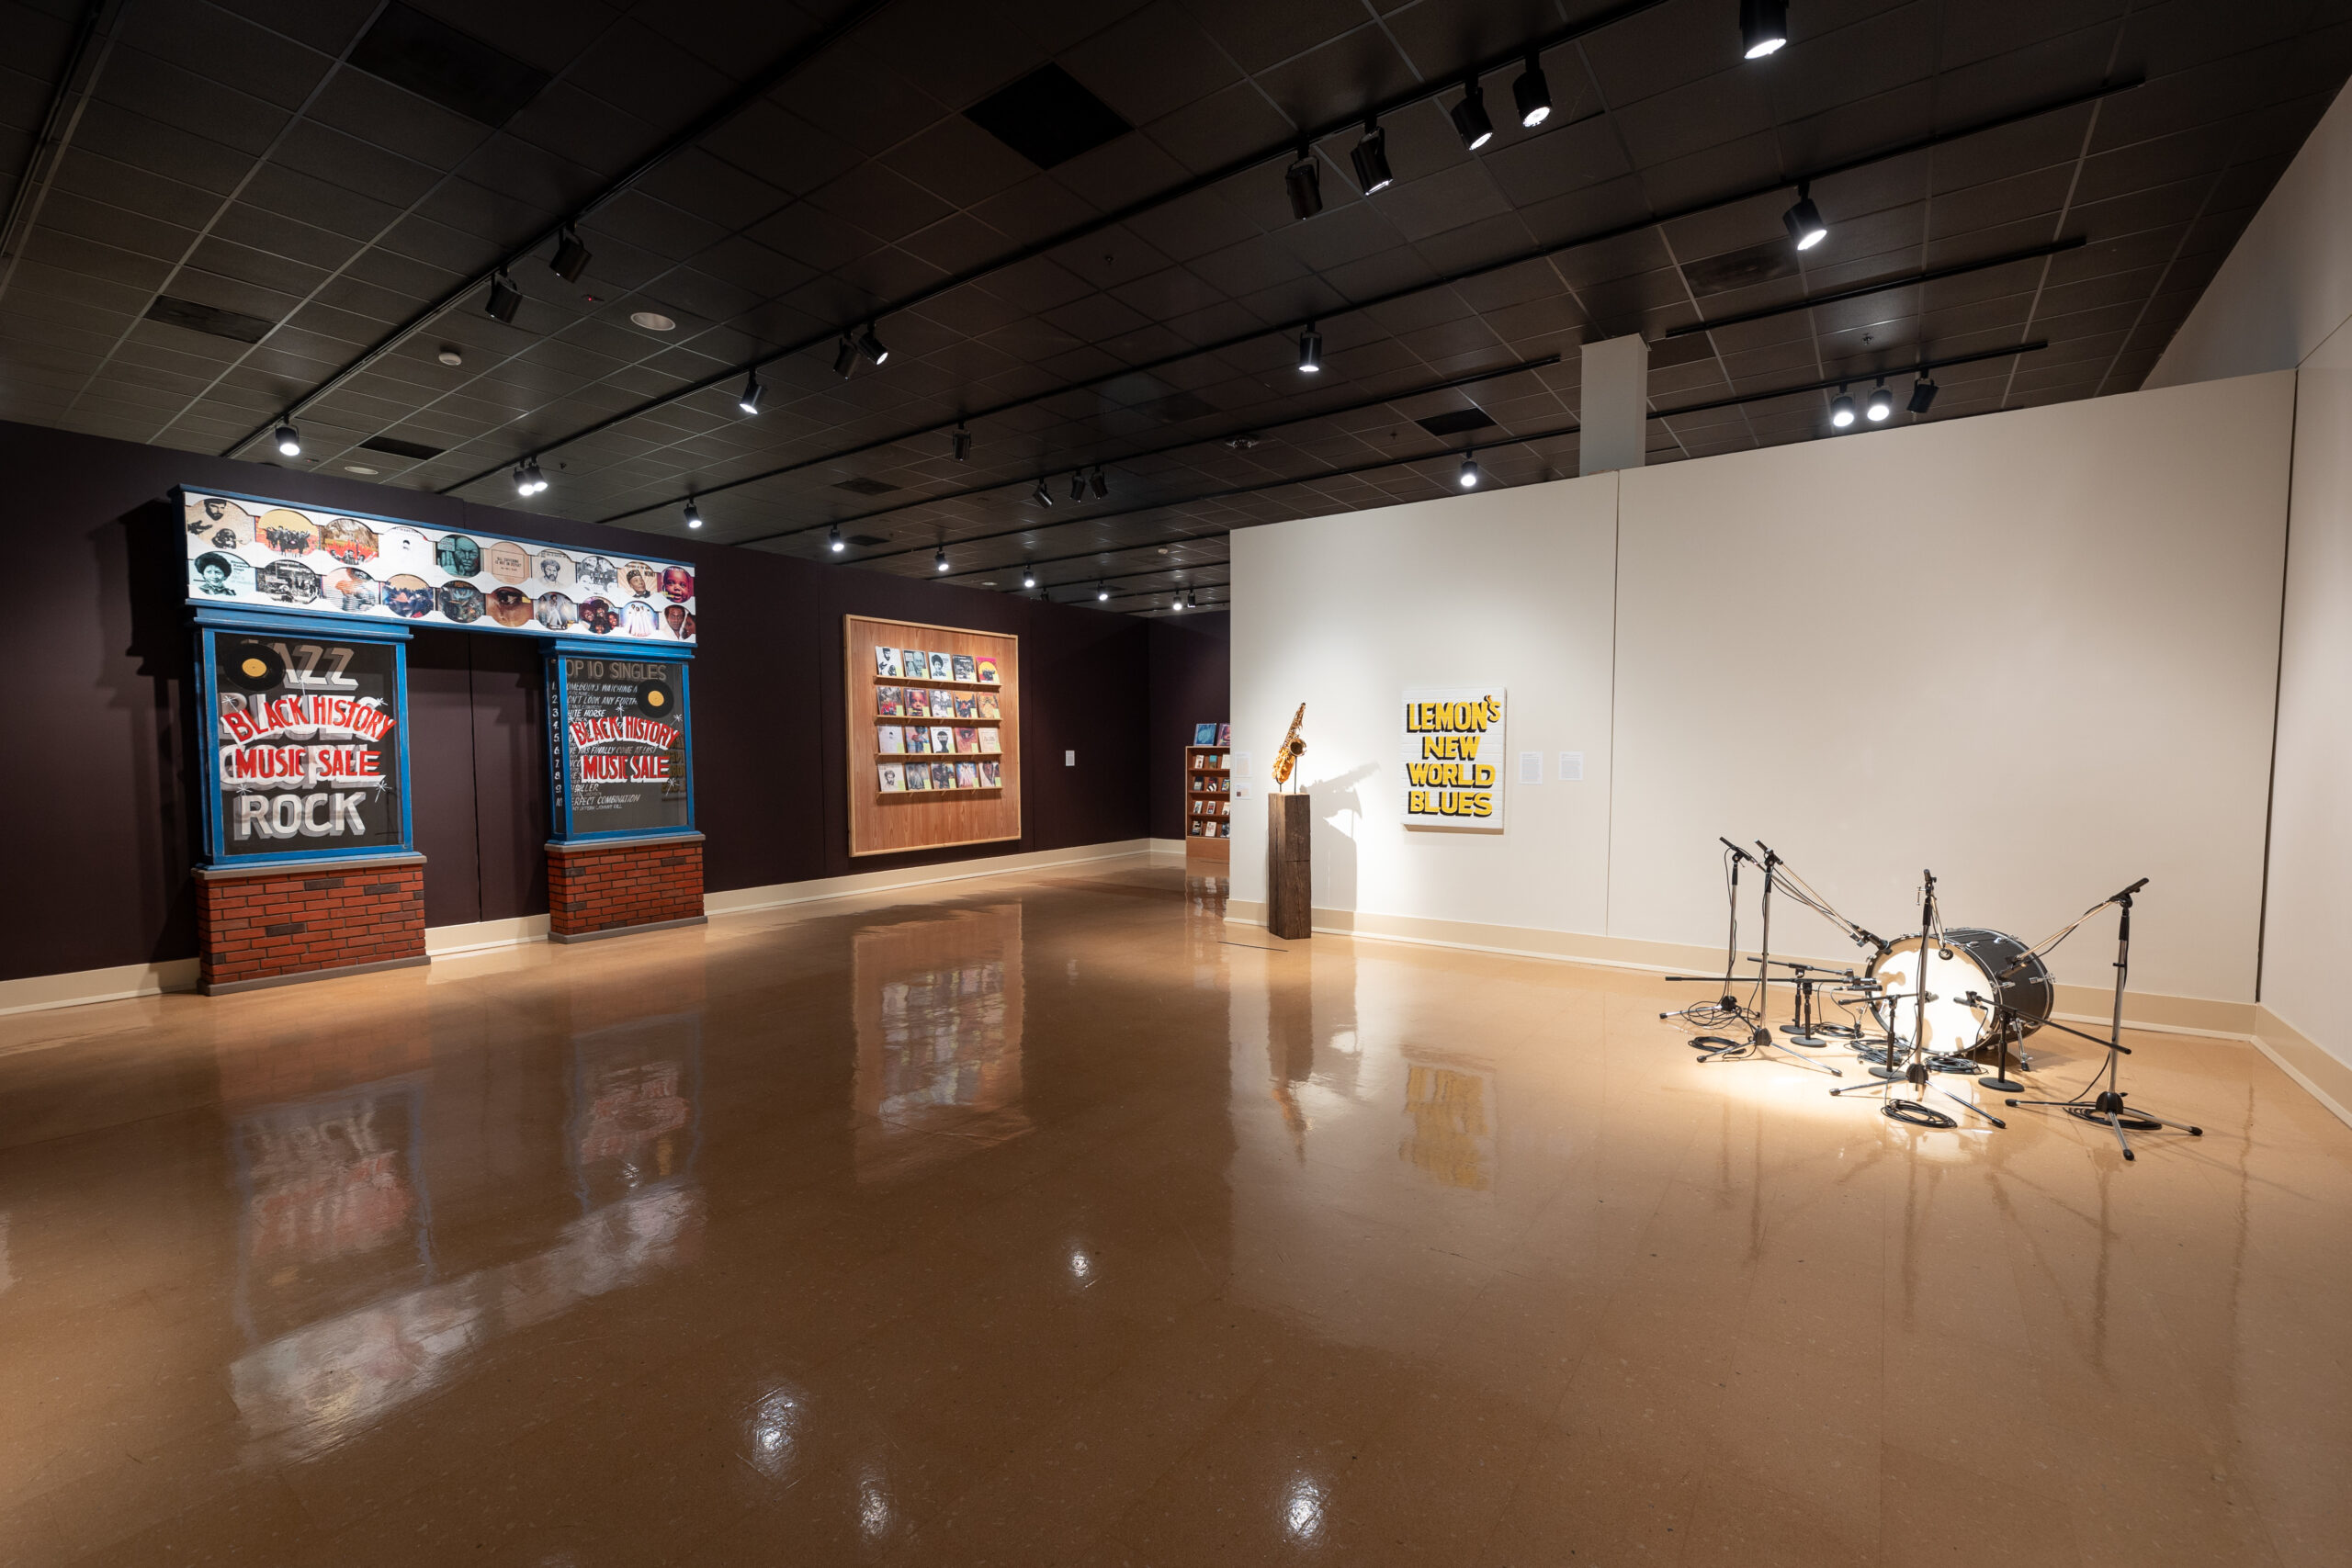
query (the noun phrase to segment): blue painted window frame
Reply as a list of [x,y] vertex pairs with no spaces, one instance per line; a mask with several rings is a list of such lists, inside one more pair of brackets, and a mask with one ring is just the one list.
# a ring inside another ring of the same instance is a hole
[[691,645],[674,645],[643,657],[643,662],[678,662],[681,667],[682,725],[687,759],[686,821],[681,826],[575,832],[570,784],[573,774],[573,753],[564,716],[569,712],[567,658],[579,657],[613,660],[617,645],[608,640],[548,637],[541,641],[546,662],[547,732],[550,739],[548,759],[553,842],[563,844],[595,843],[665,838],[697,832],[696,784],[699,769],[695,758]]

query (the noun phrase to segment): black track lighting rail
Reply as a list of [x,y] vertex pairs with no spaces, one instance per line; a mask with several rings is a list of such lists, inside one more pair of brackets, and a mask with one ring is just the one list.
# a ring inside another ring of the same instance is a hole
[[[611,182],[503,256],[417,311],[268,422],[229,446],[220,455],[231,457],[266,435],[277,422],[295,419],[390,355],[407,340],[525,261],[551,240],[561,245],[577,225],[685,152],[691,150],[754,103],[785,84],[885,9],[892,0],[860,0],[833,24],[786,51]],[[500,463],[475,478],[489,478],[506,465]],[[584,246],[579,265],[584,270]]]
[[[1266,337],[1292,333],[1336,317],[1363,313],[1527,264],[1774,196],[1801,182],[1792,177],[1521,252],[1361,299],[1322,309],[1316,313],[1184,349],[958,415],[956,423],[989,417],[1251,344]],[[2106,99],[2138,87],[2142,80],[2133,77],[1826,166],[1804,176],[1806,182],[1851,173]],[[831,463],[953,428],[942,421],[784,465],[729,484],[741,484]],[[639,404],[539,449],[543,452],[630,420],[741,373],[731,371]],[[679,497],[669,497],[596,520],[606,524],[677,505]],[[499,471],[494,467],[441,490],[447,494]],[[810,343],[833,341],[831,333]]]
[[[1265,165],[1292,159],[1300,148],[1358,130],[1379,118],[1458,90],[1465,77],[1504,70],[1531,55],[1571,43],[1668,4],[1670,0],[1631,0],[1585,20],[1553,29],[1536,39],[1331,121],[1301,130],[1191,179],[864,312],[866,322],[900,313],[1165,207]],[[839,340],[842,330],[829,328],[729,370],[658,395],[542,445],[540,452],[552,451],[696,395],[744,374]],[[440,488],[438,493],[451,493],[499,472],[502,463]],[[552,227],[534,241],[534,246],[555,235]]]
[[[1080,467],[1116,465],[1232,440],[1235,436],[1336,417],[1411,399],[1475,386],[1523,372],[1557,366],[1562,355],[1554,354],[1529,360],[1283,418],[1102,458]],[[844,525],[856,525],[899,513],[1001,491],[1032,487],[1033,481],[1025,476],[948,491],[821,523],[808,525],[732,541],[743,547]],[[729,486],[714,486],[698,492],[707,495]],[[762,475],[729,483],[741,485],[769,475]]]
[[[1059,524],[1045,523],[953,540],[957,547],[1034,534],[1049,528],[1082,523],[1096,524],[1112,519],[1458,457],[1461,448],[1449,446],[1421,453],[1161,500]],[[2049,347],[2047,340],[2035,341],[1955,355],[1921,358],[1907,364],[1849,371],[1837,377],[1747,393],[1649,412],[1647,420],[1667,420],[1838,388],[1858,379],[1926,374],[1944,368],[2030,354]],[[1216,528],[1044,558],[1025,557],[1009,564],[972,569],[941,576],[938,581],[1082,560],[1101,561],[1104,557],[1230,536],[1231,528]],[[1495,434],[1480,444],[1487,448],[1531,445],[1577,434],[1581,426],[1573,423],[1550,429],[1514,434]],[[862,565],[921,551],[909,548],[866,558]],[[1449,494],[1463,493],[1453,484],[1441,486]]]
[[1917,272],[1781,304],[1672,328],[1659,335],[1661,342],[1800,312],[1826,305],[1839,303],[2062,254],[2086,246],[2086,237],[2077,236],[1999,255]]

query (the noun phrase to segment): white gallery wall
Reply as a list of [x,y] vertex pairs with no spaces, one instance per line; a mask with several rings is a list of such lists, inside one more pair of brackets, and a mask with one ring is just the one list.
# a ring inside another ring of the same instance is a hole
[[[2138,875],[2153,877],[2135,931],[2134,991],[2246,1004],[2255,997],[2294,378],[2274,374],[1845,437],[1500,492],[1247,530],[1234,535],[1234,746],[1250,755],[1251,796],[1237,802],[1232,892],[1245,912],[1263,900],[1265,767],[1297,701],[1306,700],[1318,923],[1519,950],[1671,964],[1723,942],[1719,833],[1767,839],[1852,917],[1886,934],[1915,928],[1917,870],[1943,877],[1947,923],[1990,925],[2035,939]],[[1506,769],[1506,833],[1484,836],[1405,829],[1396,719],[1406,686],[1481,682],[1509,685],[1509,751],[1543,750],[1546,782],[1529,787]],[[2062,981],[2105,985],[2112,924],[2069,943],[2056,965]],[[1820,921],[1785,908],[1778,948],[1842,958],[1854,953]],[[1561,750],[1584,753],[1584,782],[1557,782]]]

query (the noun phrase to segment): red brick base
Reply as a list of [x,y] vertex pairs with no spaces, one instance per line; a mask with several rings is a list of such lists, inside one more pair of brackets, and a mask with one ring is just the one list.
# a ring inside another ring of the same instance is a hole
[[264,871],[232,867],[198,869],[199,988],[210,993],[318,973],[424,963],[422,855],[368,861],[348,861]]
[[548,844],[550,936],[557,941],[573,941],[641,927],[695,922],[705,919],[701,834],[593,844]]

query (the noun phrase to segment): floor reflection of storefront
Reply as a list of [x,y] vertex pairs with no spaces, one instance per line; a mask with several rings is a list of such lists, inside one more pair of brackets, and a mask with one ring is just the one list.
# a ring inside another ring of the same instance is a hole
[[698,1133],[699,1019],[691,1015],[631,1021],[581,1036],[572,1045],[571,1111],[564,1139],[581,1213],[541,1251],[447,1279],[435,1279],[424,1168],[416,1139],[428,1077],[364,1085],[338,1095],[258,1110],[238,1121],[235,1135],[244,1191],[240,1311],[253,1347],[232,1366],[232,1390],[257,1459],[284,1462],[322,1452],[458,1376],[469,1356],[496,1339],[558,1317],[578,1303],[692,1258],[702,1226],[704,1199],[692,1176]]
[[977,1148],[1024,1134],[1031,1125],[1022,1108],[1022,910],[1012,906],[946,912],[858,931],[853,943],[857,1055],[854,1096],[861,1121],[856,1138],[856,1168],[861,1182],[903,1180]]

